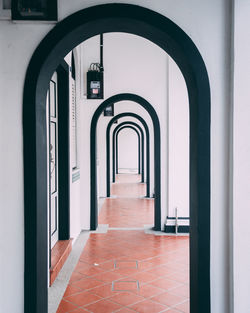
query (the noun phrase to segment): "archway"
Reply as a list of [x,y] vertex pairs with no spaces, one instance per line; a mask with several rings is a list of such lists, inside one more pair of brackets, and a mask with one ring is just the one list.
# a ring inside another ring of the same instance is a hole
[[[118,116],[122,117],[126,117],[128,116],[133,117],[139,120],[142,124],[144,128],[146,137],[146,154],[147,160],[146,165],[147,181],[146,196],[150,198],[150,138],[149,129],[147,124],[144,119],[137,114],[130,112],[126,113],[120,113],[123,115],[117,115],[116,114],[116,118],[118,118]],[[109,151],[110,139],[110,134],[107,133],[108,129],[110,133],[110,131],[111,127],[115,120],[115,119],[112,119],[109,123],[107,127],[106,136],[106,162],[107,166],[106,171],[106,177],[107,197],[111,196],[110,195],[110,167],[109,169],[110,163],[110,155]],[[160,135],[160,131],[159,127],[156,126],[159,131],[159,135]],[[122,126],[125,122],[119,125],[117,126]],[[113,144],[114,146],[114,141]],[[114,169],[114,164],[113,167]]]
[[[119,174],[117,172],[118,167],[117,160],[117,148],[116,150],[117,144],[117,132],[119,129],[120,128],[127,125],[131,125],[138,128],[139,131],[141,135],[141,168],[142,166],[141,173],[142,177],[141,182],[143,183],[145,179],[145,175],[144,162],[145,164],[144,145],[145,141],[144,137],[144,133],[141,127],[137,123],[130,121],[126,121],[120,124],[114,129],[112,139],[112,149],[113,153],[112,160],[112,181],[114,184],[115,180],[115,174]],[[146,162],[148,162],[148,156],[146,156]]]
[[98,34],[108,32],[125,32],[141,36],[153,42],[167,52],[178,65],[186,81],[189,97],[190,113],[190,272],[191,312],[202,313],[210,313],[210,89],[208,76],[205,64],[196,46],[187,34],[173,22],[164,16],[145,8],[128,4],[107,4],[88,8],[71,15],[56,25],[41,42],[32,57],[26,73],[23,98],[23,138],[24,160],[24,196],[25,258],[25,313],[47,313],[47,279],[48,262],[47,255],[48,248],[47,219],[47,168],[46,111],[45,107],[48,82],[63,57],[74,47],[89,38]]
[[[92,118],[91,125],[91,150],[90,152],[91,156],[90,160],[91,174],[91,216],[90,221],[92,230],[97,228],[98,222],[97,189],[96,179],[97,181],[96,156],[96,129],[98,120],[105,107],[120,101],[132,101],[137,103],[143,107],[149,114],[152,120],[154,132],[154,160],[158,160],[154,164],[154,182],[155,186],[154,207],[154,230],[161,230],[161,173],[160,168],[161,160],[160,129],[159,119],[152,105],[142,97],[132,94],[119,94],[109,98],[102,103],[95,112]],[[106,151],[110,151],[110,130],[113,123],[118,119],[126,116],[133,117],[139,120],[142,124],[146,132],[146,138],[148,138],[147,145],[147,149],[149,149],[149,132],[147,124],[142,117],[137,114],[130,112],[124,112],[113,117],[108,124],[106,131]],[[106,165],[107,191],[107,197],[110,197],[110,154],[107,153]],[[149,195],[149,184],[150,180],[149,169],[147,168],[148,177],[147,178],[148,182],[147,187],[147,198]],[[149,151],[146,153],[149,155]]]
[[[119,170],[118,151],[118,138],[121,131],[125,129],[130,129],[134,131],[136,133],[137,137],[137,147],[138,153],[137,151],[138,157],[138,163],[137,161],[138,166],[137,173],[140,174],[141,174],[142,170],[141,165],[141,146],[142,146],[140,134],[138,130],[135,127],[127,125],[127,126],[125,125],[118,130],[116,134],[116,162],[117,166],[116,171],[118,175],[119,171],[118,168]],[[112,163],[113,164],[114,162],[114,154],[113,152]]]

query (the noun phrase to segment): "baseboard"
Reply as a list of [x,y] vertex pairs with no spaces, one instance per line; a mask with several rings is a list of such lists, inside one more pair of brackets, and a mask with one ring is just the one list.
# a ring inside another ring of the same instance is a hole
[[[175,225],[164,225],[164,232],[169,233],[175,233],[176,229]],[[181,225],[179,226],[178,227],[178,233],[189,233],[189,225]]]

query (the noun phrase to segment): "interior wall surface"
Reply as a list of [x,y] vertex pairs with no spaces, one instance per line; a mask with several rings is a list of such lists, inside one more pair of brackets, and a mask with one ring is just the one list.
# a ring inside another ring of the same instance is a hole
[[250,212],[250,142],[249,138],[250,130],[250,108],[249,104],[250,94],[250,65],[249,61],[250,49],[250,30],[249,26],[250,6],[250,2],[239,0],[235,1],[234,36],[234,73],[233,96],[233,184],[233,221],[231,231],[231,236],[234,242],[233,251],[233,265],[234,275],[233,279],[234,287],[234,312],[250,312],[250,302],[249,298],[250,282],[250,230],[249,226]]
[[[109,2],[118,2],[136,4],[149,8],[168,17],[183,29],[192,39],[199,50],[205,62],[209,75],[212,99],[211,132],[211,257],[211,289],[212,313],[229,313],[229,257],[228,196],[229,136],[229,126],[227,122],[229,113],[228,98],[230,88],[228,70],[230,63],[230,2],[225,0],[216,0],[206,1],[192,0],[179,3],[168,0],[157,0],[153,1],[137,0],[131,1],[109,0]],[[1,44],[0,55],[1,70],[0,75],[0,92],[1,96],[0,115],[0,140],[1,144],[0,165],[0,204],[1,210],[0,229],[1,247],[0,270],[1,283],[0,298],[1,308],[4,312],[23,313],[24,291],[24,216],[23,193],[23,158],[22,135],[22,98],[25,75],[29,61],[35,49],[46,34],[54,27],[53,23],[15,23],[8,21],[0,21],[0,40]],[[59,20],[78,10],[97,4],[105,4],[105,0],[70,1],[66,0],[59,0]],[[237,289],[243,291],[246,286],[242,277],[246,264],[240,253],[235,262],[235,266],[239,271],[240,277],[237,281]],[[238,231],[236,238],[238,247],[245,246],[245,237],[239,235],[241,221],[236,219]],[[87,103],[81,103],[81,112],[86,112],[86,117],[90,120],[97,106],[90,106],[89,110],[85,110]],[[81,123],[81,133],[89,133],[89,124]],[[89,177],[89,167],[81,167],[81,174]],[[248,301],[243,299],[244,293],[236,294],[238,303]],[[239,125],[238,135],[243,137],[247,134],[243,130]],[[84,157],[81,161],[89,165],[89,159]],[[244,197],[239,201],[247,202]],[[85,189],[86,194],[89,194],[89,189]],[[240,198],[242,192],[237,191]],[[86,221],[82,220],[82,228]],[[243,175],[244,168],[239,172]],[[84,144],[80,147],[84,151]]]
[[118,172],[124,172],[121,170],[131,170],[136,173],[138,173],[138,144],[141,144],[140,143],[140,137],[139,139],[139,143],[138,142],[138,138],[137,134],[134,130],[127,128],[129,129],[123,129],[118,135],[118,145],[117,149],[118,153]]
[[182,74],[174,61],[169,56],[168,75],[169,75],[168,84],[168,153],[168,217],[175,217],[175,210],[177,207],[177,215],[180,217],[189,217],[189,108],[187,88]]

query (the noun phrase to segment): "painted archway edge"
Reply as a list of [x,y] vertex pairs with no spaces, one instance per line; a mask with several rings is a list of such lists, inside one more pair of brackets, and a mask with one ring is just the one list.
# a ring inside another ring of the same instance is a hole
[[69,16],[54,27],[41,42],[33,54],[26,73],[23,97],[23,136],[24,170],[24,198],[25,256],[24,299],[25,313],[46,313],[48,296],[47,285],[47,275],[48,265],[47,254],[48,250],[47,243],[47,174],[46,117],[45,101],[48,84],[50,78],[64,56],[83,41],[102,32],[125,32],[141,36],[153,42],[167,52],[178,65],[185,79],[188,91],[190,108],[190,227],[190,256],[191,312],[204,313],[210,313],[210,112],[211,108],[209,80],[205,64],[197,48],[189,36],[179,27],[165,16],[145,8],[128,4],[106,4],[88,8],[77,12]]
[[[121,131],[125,129],[130,129],[134,131],[136,133],[138,141],[137,149],[138,151],[138,158],[137,163],[138,165],[137,174],[141,174],[142,170],[141,159],[141,151],[142,141],[141,136],[139,132],[135,127],[127,125],[124,125],[126,126],[120,128],[116,133],[116,140],[115,149],[116,155],[114,152],[113,147],[114,149],[114,144],[112,147],[113,154],[112,159],[112,164],[115,164],[115,162],[113,161],[116,161],[117,167],[117,174],[119,173],[118,170],[118,138]],[[114,159],[114,155],[115,155],[115,159],[115,160]],[[113,139],[112,142],[114,143]],[[144,169],[143,170],[144,172]]]
[[144,167],[145,163],[145,144],[144,133],[140,125],[132,121],[125,121],[117,126],[114,130],[113,133],[113,140],[112,138],[113,146],[113,166],[112,164],[113,169],[112,173],[113,175],[112,180],[114,184],[115,180],[115,174],[118,174],[117,169],[118,169],[117,160],[117,156],[114,151],[118,152],[117,151],[116,146],[117,146],[116,142],[117,140],[116,133],[118,129],[124,125],[132,125],[137,128],[140,132],[141,136],[141,145],[142,149],[141,156],[141,168],[142,166],[141,173],[142,177],[141,182],[144,183],[145,177],[145,171]]
[[[111,127],[116,120],[123,117],[132,117],[136,119],[141,122],[145,131],[146,139],[146,153],[147,157],[146,168],[147,175],[146,196],[150,198],[150,136],[149,129],[147,124],[143,118],[137,114],[130,112],[124,112],[117,115],[111,119],[107,126],[106,133],[106,176],[107,196],[110,197],[110,152],[109,154],[110,148],[110,133]],[[160,170],[158,166],[154,166],[154,174],[155,184],[159,183],[156,187],[157,194],[155,194],[155,199],[157,199],[155,202],[155,218],[154,225],[156,229],[161,229],[160,215],[160,201],[161,197],[160,192],[161,188],[160,188]],[[155,137],[155,131],[160,139],[160,129],[158,117],[156,113],[151,117],[153,124],[154,128],[154,139]],[[160,163],[160,145],[154,145],[154,160],[156,160]],[[146,104],[145,108],[150,105],[146,100],[145,104]],[[139,97],[138,99],[144,99]],[[155,126],[154,124],[155,119]]]

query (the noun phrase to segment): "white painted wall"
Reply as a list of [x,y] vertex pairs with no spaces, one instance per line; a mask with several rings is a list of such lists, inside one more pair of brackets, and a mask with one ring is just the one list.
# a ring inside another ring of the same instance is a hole
[[[229,128],[228,119],[229,113],[230,77],[229,73],[230,63],[230,1],[223,0],[174,2],[170,0],[136,0],[126,2],[141,5],[156,11],[168,17],[180,26],[194,41],[203,57],[207,67],[211,86],[212,106],[211,124],[212,128],[211,155],[211,253],[211,283],[212,313],[229,313],[229,259],[230,255],[228,251],[229,241],[228,206],[229,192],[228,184],[229,176]],[[23,313],[23,279],[24,259],[23,238],[24,234],[23,221],[23,170],[22,147],[22,93],[25,74],[31,55],[38,44],[45,35],[54,25],[50,23],[12,23],[8,21],[0,21],[0,61],[1,65],[0,82],[1,103],[0,108],[0,144],[1,148],[0,171],[0,205],[1,209],[0,230],[1,245],[0,272],[0,298],[1,308],[4,312]],[[244,309],[248,300],[245,296],[246,285],[242,275],[250,272],[242,252],[237,255],[234,265],[240,276],[236,282],[238,290],[236,294],[238,304],[242,301]],[[77,0],[73,1],[59,0],[59,20],[76,11],[95,4],[105,3],[107,0]],[[237,194],[238,204],[242,202],[247,206],[249,194],[244,193],[245,175],[247,167],[242,161],[243,156],[238,156],[239,173]],[[235,225],[237,249],[241,250],[246,248],[245,243],[248,237],[240,236],[240,226],[243,230],[242,219],[235,218]],[[236,114],[237,138],[246,136],[244,129],[246,116]],[[91,117],[97,105],[92,102],[91,106],[83,102],[81,106],[81,114],[85,113],[86,119]],[[89,168],[81,164],[81,174],[89,177]],[[89,123],[81,123],[81,132],[89,132]],[[83,140],[82,151],[89,146],[87,140]],[[81,162],[89,163],[88,156],[83,156]],[[236,313],[243,313],[238,305]],[[109,0],[109,2],[125,2],[119,0]],[[243,1],[237,0],[238,5],[243,5]],[[240,41],[243,47],[246,37]],[[244,161],[250,155],[244,154]],[[242,109],[238,106],[237,113]],[[85,189],[87,195],[90,189]],[[88,105],[89,110],[85,110]]]
[[234,127],[233,136],[233,214],[233,222],[230,228],[231,238],[233,238],[234,246],[232,251],[234,256],[233,260],[234,280],[234,312],[250,312],[250,302],[249,298],[250,282],[250,229],[249,225],[250,213],[250,141],[249,137],[250,131],[250,107],[249,103],[250,95],[250,64],[249,60],[250,52],[250,30],[249,26],[250,6],[250,1],[237,0],[235,4],[234,46],[234,71],[233,98],[234,102],[233,111],[233,123]]
[[183,76],[176,64],[170,57],[169,60],[169,83],[168,94],[169,92],[168,101],[168,146],[169,150],[168,171],[168,188],[169,192],[168,197],[168,217],[175,217],[175,208],[178,208],[178,217],[189,217],[189,107],[187,89]]
[[[134,130],[125,128],[126,129],[121,130],[118,135],[118,167],[121,171],[118,172],[122,172],[122,169],[131,169],[137,171],[138,171],[138,136],[136,132]],[[140,137],[139,140],[140,142]]]

